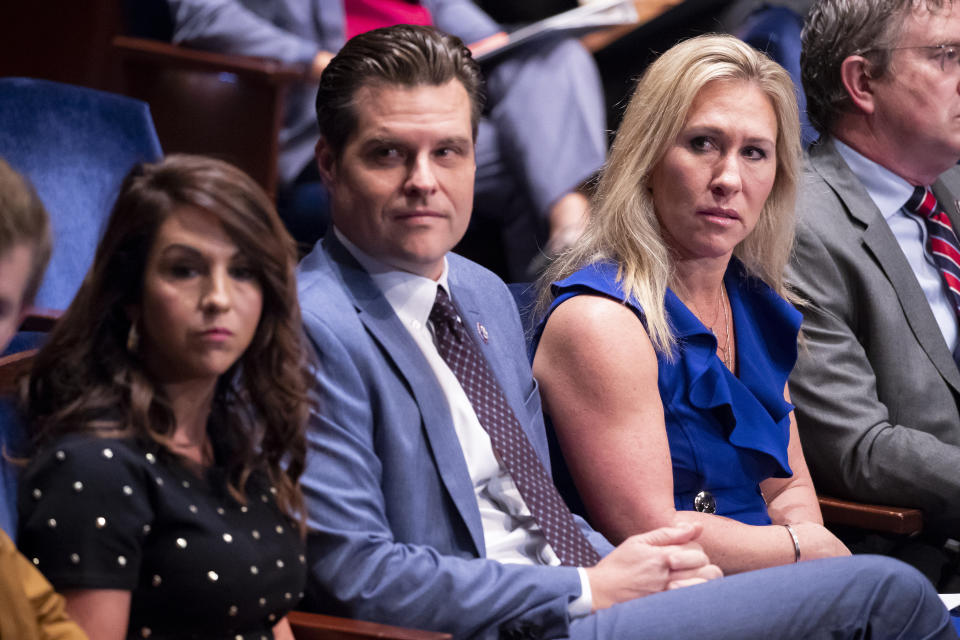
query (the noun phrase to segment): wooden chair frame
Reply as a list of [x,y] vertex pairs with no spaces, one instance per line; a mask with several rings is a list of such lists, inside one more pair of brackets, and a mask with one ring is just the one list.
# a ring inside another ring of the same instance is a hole
[[923,515],[920,509],[862,503],[834,498],[819,494],[818,498],[825,525],[847,526],[900,535],[915,536],[923,531]]
[[309,81],[309,66],[302,64],[289,64],[273,59],[221,54],[198,50],[149,39],[119,36],[113,38],[113,49],[120,57],[121,93],[145,101],[150,105],[159,139],[165,152],[199,153],[217,156],[234,163],[254,177],[271,196],[275,198],[278,186],[277,164],[279,155],[279,138],[287,92],[292,85]]
[[287,615],[296,640],[374,640],[378,639],[397,640],[450,640],[451,634],[410,629],[394,626],[297,611],[292,611]]

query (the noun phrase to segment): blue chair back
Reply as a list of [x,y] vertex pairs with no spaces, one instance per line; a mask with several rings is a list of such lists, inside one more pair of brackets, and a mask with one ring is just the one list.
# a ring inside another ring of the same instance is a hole
[[54,238],[53,256],[35,303],[40,307],[62,309],[68,306],[91,264],[103,225],[116,197],[121,181],[136,162],[158,160],[162,153],[149,110],[145,103],[118,95],[44,80],[0,77],[0,153],[11,165],[30,179],[51,216]]
[[806,112],[806,98],[802,85],[800,64],[801,44],[801,33],[803,25],[803,17],[787,7],[765,6],[750,14],[738,31],[737,36],[756,49],[765,53],[788,71],[795,86],[799,108],[803,145],[807,147],[818,139],[819,135],[809,122]]
[[16,541],[17,533],[17,497],[19,468],[13,463],[8,461],[4,456],[8,455],[14,458],[23,455],[26,436],[25,431],[20,421],[12,399],[2,398],[0,402],[0,527],[12,540]]

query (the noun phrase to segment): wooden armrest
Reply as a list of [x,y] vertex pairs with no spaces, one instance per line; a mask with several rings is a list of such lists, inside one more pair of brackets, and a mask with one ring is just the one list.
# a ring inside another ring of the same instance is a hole
[[149,39],[118,36],[113,39],[113,46],[121,60],[121,80],[124,94],[149,103],[160,142],[166,153],[190,153],[210,155],[229,161],[248,173],[274,198],[279,185],[278,166],[280,132],[283,124],[286,94],[310,81],[308,64],[287,64],[279,60],[232,55],[198,50]]
[[199,50],[154,40],[124,36],[116,36],[112,42],[114,49],[124,57],[181,69],[205,72],[230,73],[252,77],[259,77],[263,80],[278,84],[286,84],[309,80],[309,65],[297,63],[287,63],[274,59],[225,54]]
[[861,503],[824,496],[818,496],[823,517],[826,524],[849,526],[889,533],[915,536],[923,530],[922,512],[918,509]]
[[31,307],[28,311],[21,324],[19,329],[22,331],[27,331],[48,332],[52,330],[55,323],[59,319],[63,312],[63,310],[36,308]]
[[0,357],[0,396],[10,396],[16,393],[17,380],[32,367],[33,359],[38,350],[34,349],[32,350],[24,351]]
[[296,640],[372,640],[377,639],[400,640],[448,640],[452,637],[450,634],[412,629],[331,616],[295,611],[291,611],[287,617]]

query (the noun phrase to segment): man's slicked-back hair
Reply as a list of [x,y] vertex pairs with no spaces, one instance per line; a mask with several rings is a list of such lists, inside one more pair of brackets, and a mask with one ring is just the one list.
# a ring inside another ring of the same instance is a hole
[[955,0],[817,0],[810,9],[803,29],[801,61],[802,84],[807,98],[807,110],[810,123],[822,134],[829,134],[841,113],[852,109],[853,105],[841,78],[841,65],[850,55],[864,55],[871,63],[870,72],[872,78],[880,78],[887,74],[891,61],[890,47],[897,46],[903,24],[912,11],[922,9],[935,12],[953,4]]
[[459,38],[443,33],[432,27],[408,25],[396,25],[363,33],[349,40],[323,71],[316,100],[316,112],[321,135],[338,158],[357,125],[354,100],[360,88],[396,85],[409,88],[420,86],[440,86],[457,79],[463,86],[471,102],[471,120],[474,140],[476,138],[479,119],[483,106],[482,81],[479,67],[470,52]]
[[19,245],[28,246],[32,254],[31,270],[21,302],[26,305],[32,304],[39,288],[52,250],[52,242],[49,218],[46,209],[31,184],[0,157],[0,255]]

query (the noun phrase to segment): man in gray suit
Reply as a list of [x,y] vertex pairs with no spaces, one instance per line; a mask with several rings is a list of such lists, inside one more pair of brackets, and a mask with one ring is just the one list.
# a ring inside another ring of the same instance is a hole
[[477,68],[458,40],[426,27],[400,26],[359,35],[346,44],[321,77],[318,117],[323,137],[317,147],[318,168],[332,194],[334,227],[299,267],[298,286],[306,331],[317,350],[317,405],[310,424],[308,465],[302,480],[309,518],[307,608],[407,626],[448,631],[458,638],[854,638],[951,638],[957,637],[928,581],[906,565],[886,558],[847,558],[812,561],[716,580],[720,573],[695,542],[699,526],[670,526],[630,538],[615,549],[553,497],[539,394],[527,360],[517,309],[503,282],[483,268],[450,252],[470,220],[475,162],[473,150],[479,113]]
[[930,252],[930,222],[908,210],[917,187],[929,187],[954,230],[960,229],[960,170],[956,167],[960,154],[960,1],[822,0],[814,4],[804,30],[802,69],[810,119],[823,137],[810,151],[798,211],[798,242],[790,279],[809,304],[803,308],[806,342],[790,385],[805,453],[819,490],[845,498],[922,508],[926,519],[923,540],[846,538],[849,545],[907,557],[938,583],[955,575],[955,558],[942,549],[947,538],[960,538],[960,384],[957,304],[936,257]]

